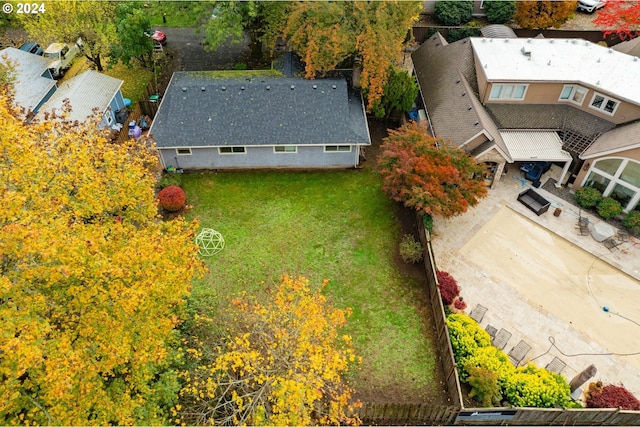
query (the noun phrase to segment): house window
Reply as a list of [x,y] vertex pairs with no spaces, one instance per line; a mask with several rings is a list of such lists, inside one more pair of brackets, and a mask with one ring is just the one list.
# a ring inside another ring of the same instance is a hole
[[236,154],[245,153],[245,147],[239,146],[235,146],[231,147],[220,147],[218,148],[219,154]]
[[177,148],[176,151],[177,155],[191,155],[192,153],[190,148]]
[[517,85],[493,84],[490,94],[489,99],[494,100],[498,99],[503,100],[523,100],[525,96],[527,85]]
[[559,101],[568,101],[578,105],[582,105],[588,90],[580,86],[572,85],[564,85],[563,89],[560,96]]
[[619,101],[610,98],[604,95],[597,93],[595,93],[591,101],[590,106],[592,108],[600,111],[606,114],[613,116],[619,104]]
[[325,152],[351,152],[351,146],[349,145],[326,145],[324,149]]
[[297,147],[295,146],[274,146],[274,152],[277,153],[296,153],[297,151]]
[[104,113],[103,117],[107,124],[107,126],[111,126],[113,123],[113,118],[111,114],[108,111]]
[[583,185],[595,188],[601,191],[604,196],[609,196],[619,201],[626,212],[635,208],[640,200],[640,163],[630,159],[614,158],[606,158],[598,160],[594,163]]

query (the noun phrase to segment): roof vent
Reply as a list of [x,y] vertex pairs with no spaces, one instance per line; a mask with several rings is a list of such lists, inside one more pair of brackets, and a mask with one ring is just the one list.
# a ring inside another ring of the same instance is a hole
[[182,87],[182,91],[185,92],[187,91],[187,87]]
[[608,53],[613,53],[613,49],[611,48],[610,47],[608,51],[610,52]]
[[550,43],[554,43],[554,39],[549,39]]
[[200,90],[204,92],[206,89],[203,85],[200,89],[202,89]]
[[313,84],[312,87],[314,90],[317,89],[317,85],[315,84]]
[[507,43],[509,42],[509,38],[506,38],[504,39],[506,44]]
[[574,38],[571,42],[573,43],[571,44],[577,44],[577,40],[575,39]]
[[638,57],[636,56],[634,56],[633,59],[634,61],[638,61]]
[[336,84],[332,85],[332,89],[336,89],[338,87],[335,85]]
[[549,67],[551,64],[551,60],[549,60],[547,64]]
[[600,63],[601,61],[600,57],[599,59],[598,57],[597,62]]
[[291,85],[290,88],[292,90],[296,89],[295,88],[295,85]]
[[244,91],[245,90],[245,86],[241,86],[240,89]]
[[459,79],[458,79],[456,80],[456,84],[458,84],[462,81]]
[[221,90],[224,91],[226,91],[226,86],[221,86]]
[[476,126],[480,123],[477,121],[476,121],[474,122],[474,126]]
[[267,85],[266,88],[266,90],[270,90],[271,89],[270,85]]
[[484,43],[486,43],[487,39],[485,38],[483,38],[482,41]]
[[531,40],[533,39],[529,38],[527,40],[528,43],[531,43]]
[[467,108],[468,111],[471,111],[472,110],[472,106],[470,104]]
[[521,49],[522,54],[528,57],[531,57],[531,50],[530,50],[523,46]]
[[466,92],[463,92],[462,95],[463,97],[466,96]]

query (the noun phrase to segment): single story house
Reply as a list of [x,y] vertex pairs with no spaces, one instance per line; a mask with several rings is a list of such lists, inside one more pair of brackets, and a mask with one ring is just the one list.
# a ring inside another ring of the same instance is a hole
[[71,111],[66,118],[72,121],[83,121],[98,114],[102,116],[98,127],[116,127],[116,112],[125,107],[124,99],[121,90],[123,81],[92,70],[88,70],[63,82],[53,96],[42,106],[41,111],[54,111],[58,113],[62,112],[67,101],[71,107]]
[[358,166],[362,148],[371,143],[363,102],[359,92],[350,87],[344,78],[309,80],[293,77],[286,77],[275,71],[210,71],[204,72],[174,72],[150,130],[164,166],[188,169],[263,168],[346,168]]
[[26,115],[30,116],[38,112],[40,108],[53,94],[57,90],[56,82],[51,75],[48,66],[50,60],[34,54],[11,47],[0,50],[0,63],[7,64],[11,64],[14,68],[14,99],[15,105],[19,108],[24,109]]
[[539,161],[557,162],[564,167],[558,185],[571,185],[573,189],[587,184],[601,188],[605,194],[618,199],[627,211],[635,208],[640,200],[640,86],[636,83],[640,77],[640,60],[636,57],[580,39],[468,38],[450,44],[439,34],[435,34],[421,45],[412,55],[415,73],[421,90],[420,105],[434,135],[445,138],[470,153],[477,161],[491,163],[496,171],[494,182],[499,179],[504,166],[509,163]]

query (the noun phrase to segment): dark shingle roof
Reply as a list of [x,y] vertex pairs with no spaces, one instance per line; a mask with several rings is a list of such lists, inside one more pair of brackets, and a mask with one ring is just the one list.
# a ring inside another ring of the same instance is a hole
[[366,119],[359,94],[349,89],[345,79],[329,79],[307,80],[300,78],[277,77],[272,73],[261,75],[256,72],[238,72],[234,78],[214,72],[175,72],[153,123],[151,130],[159,147],[184,147],[274,145],[300,145],[371,144]]

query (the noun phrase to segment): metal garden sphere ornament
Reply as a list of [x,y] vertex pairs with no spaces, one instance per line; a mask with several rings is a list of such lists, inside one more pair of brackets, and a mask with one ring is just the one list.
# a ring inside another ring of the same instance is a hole
[[210,228],[204,228],[197,236],[195,239],[196,244],[199,246],[199,254],[203,256],[212,256],[221,251],[225,247],[225,242],[222,235],[218,232]]

